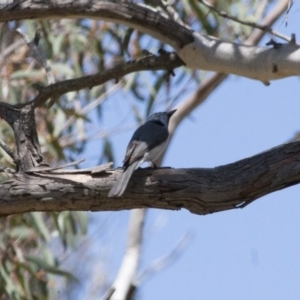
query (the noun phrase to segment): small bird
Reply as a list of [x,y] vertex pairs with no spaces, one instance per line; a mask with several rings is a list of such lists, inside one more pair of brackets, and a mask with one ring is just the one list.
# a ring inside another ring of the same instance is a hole
[[156,168],[155,162],[160,156],[166,148],[168,143],[169,137],[168,125],[171,117],[176,111],[176,109],[168,112],[159,112],[150,116],[145,123],[138,128],[134,133],[128,145],[123,163],[123,172],[109,192],[107,197],[119,197],[123,194],[134,171],[142,164],[150,161]]

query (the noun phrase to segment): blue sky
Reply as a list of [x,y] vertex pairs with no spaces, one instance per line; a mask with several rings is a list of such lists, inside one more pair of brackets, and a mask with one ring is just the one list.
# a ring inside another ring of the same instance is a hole
[[[259,199],[244,209],[228,211],[205,216],[194,215],[184,210],[179,211],[149,210],[146,222],[141,271],[149,266],[154,260],[171,252],[182,237],[189,234],[190,242],[177,258],[166,268],[146,280],[138,291],[138,299],[149,300],[176,299],[208,299],[212,300],[227,299],[259,300],[272,299],[300,299],[300,236],[299,225],[300,205],[299,200],[300,186],[294,186]],[[289,141],[300,128],[300,81],[295,77],[271,82],[271,86],[265,86],[260,82],[231,75],[210,97],[204,104],[197,109],[180,125],[166,155],[163,165],[175,168],[206,167],[213,167],[233,162],[256,154]],[[92,213],[91,239],[93,244],[92,265],[95,259],[105,257],[104,267],[107,269],[109,281],[113,281],[120,265],[126,241],[127,225],[130,211]],[[126,119],[130,110],[128,103],[121,97],[108,98],[104,113],[104,127],[113,128],[120,125],[120,120]],[[121,165],[127,144],[133,134],[133,129],[112,136],[117,165]],[[295,3],[286,28],[283,24],[273,27],[278,31],[288,34],[296,33],[296,37],[300,35],[299,3]],[[100,143],[96,142],[86,153],[87,161],[85,166],[96,165],[96,148],[100,149]],[[108,220],[105,226],[100,226],[104,220]],[[94,233],[98,227],[101,232]],[[265,39],[262,45],[269,39]]]
[[[263,197],[244,209],[223,212],[207,216],[197,216],[184,211],[175,212],[151,211],[148,224],[155,221],[158,216],[165,219],[165,227],[146,243],[144,262],[149,261],[160,254],[167,253],[171,245],[175,245],[177,240],[187,232],[193,232],[194,238],[180,259],[169,268],[149,280],[141,290],[142,299],[280,299],[300,299],[300,234],[298,228],[300,207],[299,202],[300,187],[296,186]],[[174,167],[212,167],[232,162],[255,154],[288,141],[299,128],[300,101],[296,95],[300,93],[299,82],[296,78],[274,82],[268,87],[252,80],[230,77],[228,81],[217,90],[207,102],[194,112],[195,122],[185,121],[179,130],[169,150],[165,163]],[[193,147],[184,146],[189,142]],[[191,143],[195,138],[198,142]]]

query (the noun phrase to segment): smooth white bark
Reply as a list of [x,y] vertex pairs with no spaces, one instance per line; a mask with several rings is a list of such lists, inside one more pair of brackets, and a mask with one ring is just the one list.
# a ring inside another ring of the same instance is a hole
[[178,50],[177,53],[186,64],[188,68],[215,71],[221,73],[234,74],[260,80],[265,82],[290,76],[300,75],[300,47],[294,44],[283,44],[277,49],[273,47],[258,47],[232,43],[222,41],[209,36],[204,36],[195,32],[194,35],[195,41]]
[[[283,44],[280,48],[251,46],[244,44],[240,44],[232,43],[201,34],[193,31],[173,20],[160,11],[148,6],[126,1],[108,1],[92,2],[88,5],[82,1],[75,2],[71,4],[64,4],[59,1],[54,1],[56,4],[50,7],[44,3],[38,3],[33,6],[31,1],[26,0],[21,7],[7,8],[0,11],[0,21],[6,21],[28,19],[81,18],[88,18],[102,20],[125,25],[145,33],[173,47],[181,58],[186,64],[188,68],[206,70],[229,74],[234,74],[263,81],[267,83],[271,80],[300,75],[300,53],[299,46],[292,44]],[[276,5],[280,11],[287,8],[289,0],[279,0]]]

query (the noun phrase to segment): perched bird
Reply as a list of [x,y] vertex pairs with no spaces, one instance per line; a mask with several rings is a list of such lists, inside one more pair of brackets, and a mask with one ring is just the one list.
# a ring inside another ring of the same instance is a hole
[[144,124],[139,127],[134,133],[128,145],[123,163],[123,172],[109,192],[107,197],[118,197],[123,194],[134,171],[142,164],[149,161],[153,163],[154,167],[156,167],[155,162],[167,147],[169,136],[168,128],[169,120],[176,111],[176,109],[169,112],[161,112],[151,115]]

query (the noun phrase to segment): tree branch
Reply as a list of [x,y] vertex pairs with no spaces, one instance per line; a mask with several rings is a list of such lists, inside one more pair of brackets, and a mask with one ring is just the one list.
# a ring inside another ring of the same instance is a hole
[[0,147],[14,160],[12,161],[16,161],[17,159],[16,155],[15,154],[11,148],[10,150],[10,148],[1,138],[0,140]]
[[55,82],[53,73],[52,72],[51,67],[48,63],[45,56],[40,50],[38,47],[39,41],[41,38],[41,28],[36,31],[34,39],[31,41],[28,36],[28,35],[23,32],[21,28],[18,28],[17,31],[21,36],[28,47],[30,51],[30,55],[44,68],[47,76],[48,84],[52,84]]
[[82,18],[101,19],[101,20],[125,25],[134,28],[152,36],[155,38],[176,48],[187,44],[193,41],[193,37],[191,34],[191,30],[170,19],[159,11],[147,5],[134,3],[131,1],[115,1],[79,0],[66,3],[64,1],[54,0],[50,3],[45,1],[38,1],[25,0],[17,6],[12,8],[8,6],[0,5],[0,22],[29,19],[34,20],[40,19],[75,18],[77,19]]
[[[193,94],[180,104],[176,112],[172,117],[170,121],[169,128],[171,139],[176,129],[183,119],[187,117],[193,110],[204,102],[211,94],[228,76],[227,74],[219,73],[215,73],[210,77],[203,81]],[[263,19],[261,23],[265,26],[271,27],[285,11],[285,7],[289,2],[285,0],[283,1],[279,1],[267,15]],[[258,44],[261,40],[265,34],[265,32],[259,29],[255,29],[246,40],[243,44],[253,46]]]
[[133,72],[148,70],[167,70],[169,71],[180,66],[184,65],[183,61],[174,53],[167,53],[162,55],[158,56],[152,54],[137,60],[128,62],[123,64],[120,64],[109,69],[106,69],[96,74],[59,82],[48,86],[41,89],[38,96],[34,100],[34,106],[37,107],[44,105],[47,100],[52,97],[57,98],[66,93],[73,91],[77,91],[81,89],[94,87],[113,79],[118,79],[124,76]]
[[14,133],[17,153],[13,155],[14,162],[17,166],[17,170],[23,171],[31,169],[40,165],[43,163],[43,157],[41,152],[36,129],[34,113],[34,108],[32,104],[18,105],[12,105],[0,101],[0,118],[2,118],[9,124],[12,129]]
[[266,83],[272,80],[280,79],[291,76],[296,76],[300,75],[300,47],[294,44],[283,44],[278,48],[270,48],[242,45],[221,41],[212,37],[202,35],[198,33],[194,33],[194,42],[177,51],[178,54],[186,64],[188,68],[215,71],[222,73],[238,75],[259,80]]
[[123,258],[122,263],[117,276],[112,286],[115,291],[109,299],[112,300],[128,299],[132,299],[132,295],[134,294],[136,288],[137,282],[135,282],[138,268],[140,260],[142,243],[144,222],[145,220],[146,209],[134,209],[130,217],[128,237],[125,254]]
[[[52,1],[51,5],[43,3],[33,4],[31,1],[25,0],[22,4],[10,10],[3,8],[0,12],[0,21],[7,21],[24,19],[75,18],[88,18],[99,19],[125,25],[141,31],[152,36],[157,39],[174,47],[177,53],[189,68],[213,71],[229,74],[234,74],[254,79],[260,80],[266,83],[272,80],[278,79],[290,76],[300,75],[300,47],[293,43],[284,44],[278,49],[271,48],[250,46],[227,42],[220,40],[210,36],[205,36],[177,23],[163,14],[163,13],[148,6],[125,1],[118,2],[94,1],[78,1],[66,4],[62,4],[58,1]],[[287,8],[288,4],[288,0],[280,0],[278,4]]]
[[292,38],[284,35],[273,30],[270,26],[262,25],[253,22],[247,21],[242,20],[236,17],[230,15],[226,12],[224,11],[220,11],[213,5],[204,0],[198,0],[198,2],[199,2],[208,8],[213,11],[221,17],[226,18],[233,21],[250,27],[259,29],[264,32],[267,32],[274,36],[276,36],[288,42],[292,42]]
[[136,171],[122,199],[115,199],[107,198],[107,194],[121,170],[92,174],[86,171],[79,175],[77,169],[75,174],[49,173],[37,173],[31,174],[17,173],[14,178],[0,184],[0,216],[22,213],[33,211],[54,211],[75,210],[98,211],[113,211],[137,208],[155,208],[177,210],[184,208],[193,213],[203,215],[226,210],[239,208],[267,194],[300,183],[300,140],[292,143],[282,145],[252,157],[231,164],[210,169],[195,168],[191,169],[174,169],[164,168],[155,170],[149,169],[141,169]]

